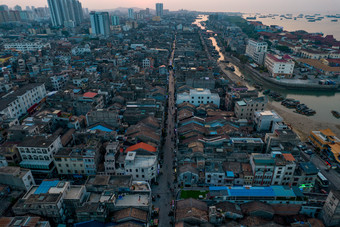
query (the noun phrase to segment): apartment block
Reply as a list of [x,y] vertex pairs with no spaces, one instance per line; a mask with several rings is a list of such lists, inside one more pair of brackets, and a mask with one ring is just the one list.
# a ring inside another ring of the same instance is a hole
[[19,42],[15,43],[5,43],[4,46],[5,49],[14,49],[18,51],[25,52],[27,52],[41,50],[44,48],[51,48],[51,47],[50,43],[32,42]]
[[63,148],[58,151],[54,156],[54,162],[58,172],[58,174],[64,175],[67,174],[79,174],[92,175],[97,173],[98,166],[100,159],[100,145],[99,141],[91,140],[88,143],[75,146],[68,148]]
[[253,98],[245,98],[241,101],[236,102],[235,107],[235,114],[237,118],[242,119],[246,119],[250,121],[253,121],[255,116],[254,113],[257,111],[263,111],[265,110],[267,106],[268,100],[266,96],[261,96],[263,97]]
[[27,169],[23,169],[19,167],[10,166],[6,166],[4,167],[0,167],[0,184],[4,184],[17,189],[28,191],[31,187],[35,185],[35,181],[32,174],[31,170]]
[[264,63],[264,59],[267,51],[268,45],[266,42],[262,42],[253,40],[254,39],[249,39],[246,48],[246,55],[247,55],[252,58],[255,62],[261,65]]
[[322,209],[322,211],[321,216],[323,221],[326,226],[339,226],[340,224],[340,191],[338,190],[331,190],[327,197],[326,201]]
[[133,176],[133,180],[140,180],[150,182],[156,179],[158,166],[157,168],[158,161],[157,160],[157,156],[153,155],[138,155],[137,152],[132,152],[132,151],[127,153],[125,160],[125,174],[127,175],[131,175]]
[[21,167],[30,169],[34,172],[43,172],[47,173],[53,170],[54,166],[53,161],[53,157],[59,150],[62,146],[60,136],[56,135],[49,135],[47,136],[41,136],[27,137],[17,146],[22,160],[20,163]]
[[273,55],[268,53],[265,58],[265,65],[267,68],[272,77],[280,77],[291,78],[293,74],[295,62],[287,55],[285,55],[281,57]]
[[17,118],[22,115],[27,113],[30,108],[33,108],[39,104],[42,100],[42,99],[46,97],[46,92],[45,85],[41,83],[32,83],[23,86],[15,91],[10,92],[2,97],[0,100],[0,114],[4,114],[9,118]]

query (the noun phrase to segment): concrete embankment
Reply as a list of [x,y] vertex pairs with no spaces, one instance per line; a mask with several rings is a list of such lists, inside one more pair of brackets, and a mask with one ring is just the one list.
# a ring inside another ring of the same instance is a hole
[[233,57],[229,58],[231,59],[232,63],[239,67],[240,69],[244,71],[249,75],[253,77],[254,79],[262,81],[266,81],[266,82],[286,89],[293,90],[301,89],[308,90],[319,90],[336,91],[339,89],[339,85],[322,85],[315,83],[296,83],[292,82],[282,81],[262,75],[260,72],[258,72],[250,66],[249,65],[245,65],[240,63],[237,58]]

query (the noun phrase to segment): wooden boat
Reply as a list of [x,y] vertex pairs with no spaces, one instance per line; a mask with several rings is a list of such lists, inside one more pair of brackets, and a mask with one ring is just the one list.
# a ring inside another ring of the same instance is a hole
[[334,117],[339,118],[340,118],[340,113],[338,111],[332,110],[331,113],[332,113]]

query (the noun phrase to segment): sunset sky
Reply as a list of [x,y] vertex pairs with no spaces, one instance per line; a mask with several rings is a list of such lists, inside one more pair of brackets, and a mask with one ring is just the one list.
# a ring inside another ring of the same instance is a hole
[[[113,9],[119,7],[135,7],[144,8],[148,7],[154,9],[156,2],[164,2],[164,9],[176,10],[183,9],[204,11],[243,12],[269,12],[273,13],[288,12],[319,12],[323,13],[327,12],[332,13],[336,12],[340,14],[340,0],[211,0],[207,1],[203,0],[165,0],[161,1],[155,0],[80,0],[82,3],[84,8],[89,8],[89,10],[102,9]],[[47,5],[47,0],[0,0],[0,4],[5,4],[12,7],[18,4],[24,8],[28,5],[37,7]]]

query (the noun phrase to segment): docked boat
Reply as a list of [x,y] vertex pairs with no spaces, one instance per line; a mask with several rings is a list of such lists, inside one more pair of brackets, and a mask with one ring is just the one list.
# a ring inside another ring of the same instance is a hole
[[337,19],[333,19],[333,20],[330,21],[332,22],[338,22],[338,20]]
[[332,113],[334,117],[339,118],[340,118],[340,113],[338,111],[332,110],[331,113]]
[[282,105],[288,108],[296,108],[298,104],[299,106],[300,102],[299,100],[291,99],[286,99],[282,101],[281,104]]

